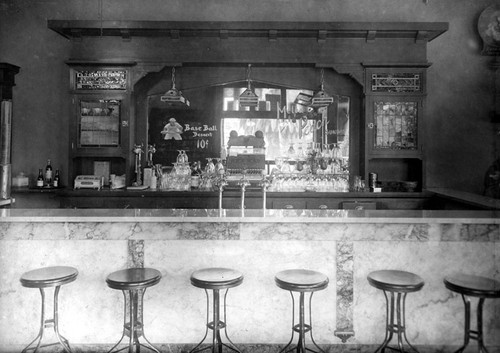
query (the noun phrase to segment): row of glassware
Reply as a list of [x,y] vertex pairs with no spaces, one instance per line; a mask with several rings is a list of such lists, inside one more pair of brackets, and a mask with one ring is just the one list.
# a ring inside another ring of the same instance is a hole
[[317,175],[295,174],[276,174],[272,179],[270,186],[269,186],[268,191],[275,192],[302,192],[306,191],[327,192],[346,192],[351,191],[349,180],[349,175],[344,174],[340,175],[328,174]]

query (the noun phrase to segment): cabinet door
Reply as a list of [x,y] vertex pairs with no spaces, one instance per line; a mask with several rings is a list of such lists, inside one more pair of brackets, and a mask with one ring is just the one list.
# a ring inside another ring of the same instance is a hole
[[289,198],[291,199],[273,199],[272,202],[272,208],[275,209],[306,209],[306,202],[305,200],[297,199],[293,199]]
[[307,209],[339,209],[339,200],[337,199],[329,199],[325,197],[322,198],[307,200],[306,205],[307,205]]
[[79,102],[77,119],[78,121],[77,144],[79,148],[84,147],[120,147],[121,100],[111,99],[86,99]]
[[128,129],[127,98],[119,96],[76,96],[74,100],[75,102],[76,117],[74,122],[72,138],[72,147],[73,153],[82,154],[87,153],[93,155],[97,154],[114,155],[119,155],[128,149]]
[[398,97],[372,96],[367,99],[367,152],[369,156],[406,157],[416,157],[421,155],[421,138],[420,133],[422,102],[421,97]]

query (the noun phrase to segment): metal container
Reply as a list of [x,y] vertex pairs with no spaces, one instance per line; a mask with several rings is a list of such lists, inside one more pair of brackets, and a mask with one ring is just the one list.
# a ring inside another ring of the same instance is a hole
[[11,101],[5,100],[1,102],[0,123],[0,164],[5,165],[10,164],[11,152],[11,133],[12,105]]
[[10,199],[11,193],[11,167],[10,163],[5,165],[1,165],[0,168],[0,199]]
[[369,184],[369,188],[373,188],[377,187],[378,175],[377,173],[370,173],[368,174]]

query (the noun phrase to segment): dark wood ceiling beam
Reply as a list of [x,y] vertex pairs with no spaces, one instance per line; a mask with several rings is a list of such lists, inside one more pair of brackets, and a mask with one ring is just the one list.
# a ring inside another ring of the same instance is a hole
[[87,20],[48,20],[48,27],[66,38],[75,39],[85,36],[89,37],[104,36],[123,36],[123,32],[134,37],[149,37],[170,36],[175,39],[203,37],[226,38],[232,37],[267,38],[272,41],[281,38],[310,38],[321,42],[328,39],[345,38],[370,40],[376,32],[376,38],[401,39],[411,39],[419,41],[431,41],[448,30],[449,25],[445,22],[284,22],[276,21],[270,22],[253,22],[243,21],[239,22],[225,21],[210,22],[204,21],[109,21]]

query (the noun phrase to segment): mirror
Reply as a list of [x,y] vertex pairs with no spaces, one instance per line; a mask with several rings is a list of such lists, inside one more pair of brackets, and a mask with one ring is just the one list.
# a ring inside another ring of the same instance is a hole
[[272,164],[279,157],[299,158],[306,155],[308,148],[331,151],[335,148],[345,163],[349,163],[349,131],[350,97],[341,95],[332,95],[335,101],[328,106],[314,110],[306,105],[303,101],[314,94],[313,90],[283,87],[274,85],[252,87],[259,99],[256,107],[240,107],[238,97],[247,88],[244,80],[228,85],[209,85],[182,91],[191,102],[190,106],[165,104],[160,98],[163,93],[148,95],[147,143],[155,146],[156,151],[153,157],[153,164],[160,164],[170,167],[175,161],[179,150],[185,150],[190,162],[199,161],[205,164],[207,158],[220,157],[222,148],[227,146],[231,131],[235,131],[238,136],[254,136],[257,131],[262,131],[265,143],[267,164]]

